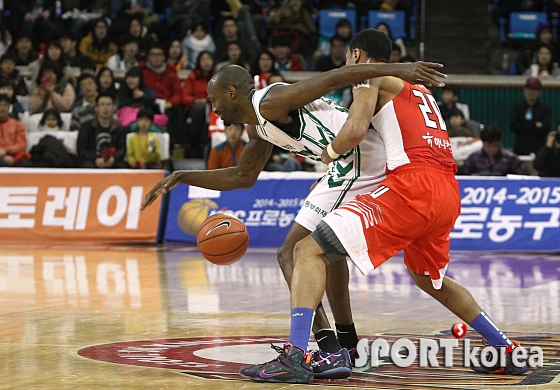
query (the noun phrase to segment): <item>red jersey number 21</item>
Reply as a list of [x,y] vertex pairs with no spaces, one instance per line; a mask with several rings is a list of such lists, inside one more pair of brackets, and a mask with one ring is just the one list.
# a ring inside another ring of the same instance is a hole
[[[419,97],[423,102],[418,104],[424,118],[426,127],[438,130],[447,131],[446,125],[443,119],[436,101],[434,97],[430,93],[425,93],[419,90],[413,89],[412,92],[415,96]],[[436,114],[438,123],[437,121],[431,119],[428,114]],[[437,126],[439,121],[439,127]]]

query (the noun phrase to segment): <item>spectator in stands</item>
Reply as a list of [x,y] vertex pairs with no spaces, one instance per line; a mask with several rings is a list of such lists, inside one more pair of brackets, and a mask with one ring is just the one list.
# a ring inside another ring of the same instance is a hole
[[96,65],[99,68],[107,65],[109,58],[115,54],[117,50],[117,47],[111,40],[109,32],[109,26],[107,22],[103,17],[95,21],[92,31],[81,40],[79,48],[81,52],[92,60]]
[[[210,10],[216,21],[217,20],[223,20],[230,17],[235,19],[237,24],[240,36],[252,43],[253,52],[249,54],[256,56],[256,51],[260,51],[261,47],[261,44],[257,36],[255,26],[250,11],[250,7],[244,4],[240,1],[214,1]],[[262,10],[260,13],[262,16]]]
[[153,0],[111,0],[111,6],[110,13],[115,16],[113,21],[114,25],[113,33],[118,36],[125,32],[127,23],[129,23],[132,18],[139,20],[143,25],[148,26],[159,23],[159,15],[153,14],[154,4]]
[[401,49],[400,46],[396,45],[392,45],[391,50],[390,58],[389,59],[389,63],[398,63],[402,57]]
[[302,165],[300,161],[297,160],[295,155],[287,152],[283,149],[279,148],[278,146],[274,146],[270,157],[267,163],[264,168],[265,171],[276,171],[287,172],[298,171],[302,169]]
[[187,33],[187,31],[191,29],[195,21],[202,20],[208,20],[209,18],[210,0],[178,0],[173,2],[169,24],[170,30],[178,36],[183,38]]
[[[346,43],[343,37],[334,35],[330,41],[331,48],[330,51],[330,55],[322,57],[318,60],[315,66],[315,71],[320,71],[322,72],[338,68],[346,64]],[[350,86],[346,87],[340,88],[325,95],[325,97],[334,101],[338,104],[348,108],[352,99]]]
[[152,111],[144,109],[140,109],[137,116],[137,121],[138,131],[129,137],[127,148],[127,161],[131,168],[142,169],[161,169],[161,149],[159,139],[156,134],[150,132],[150,128],[153,122],[154,115]]
[[54,108],[50,108],[45,110],[37,128],[37,131],[41,132],[42,131],[63,131],[63,122],[60,113]]
[[123,34],[119,40],[120,46],[120,50],[108,59],[107,67],[113,70],[127,70],[138,65],[138,61],[139,43],[137,38],[129,34]]
[[168,53],[167,62],[173,66],[174,66],[177,71],[188,69],[192,69],[189,65],[188,58],[182,51],[181,44],[181,40],[175,39],[171,41],[168,49]]
[[229,42],[227,46],[226,52],[226,56],[222,58],[220,62],[217,63],[215,67],[217,71],[222,68],[228,65],[238,65],[250,71],[250,65],[246,60],[243,53],[240,45],[236,42]]
[[291,46],[290,42],[287,38],[282,36],[279,36],[274,39],[273,47],[273,51],[276,57],[276,62],[277,70],[284,71],[306,71],[303,63],[299,57],[291,52]]
[[0,167],[26,167],[30,166],[29,157],[26,153],[26,131],[24,125],[17,120],[10,117],[9,112],[11,104],[11,99],[6,95],[0,93]]
[[392,46],[392,47],[397,46],[400,48],[400,57],[407,55],[407,49],[404,42],[401,38],[397,38],[393,37],[390,27],[387,23],[383,22],[379,22],[374,28],[381,31],[391,40]]
[[35,81],[37,86],[31,91],[29,106],[29,110],[31,114],[42,112],[48,108],[54,107],[60,112],[69,112],[75,100],[76,95],[73,86],[63,74],[63,70],[59,64],[51,61],[45,61],[42,65]]
[[259,90],[267,87],[267,86],[276,82],[283,82],[285,81],[280,72],[276,68],[276,63],[274,55],[273,53],[266,49],[261,51],[258,57],[256,64],[252,67],[253,71],[252,72],[256,90]]
[[192,29],[186,35],[181,44],[183,53],[185,54],[188,59],[190,68],[193,69],[196,67],[196,62],[200,53],[204,51],[207,51],[214,55],[216,54],[216,46],[212,37],[209,33],[209,28],[207,23],[203,21],[194,22]]
[[93,17],[109,17],[111,4],[111,0],[62,0],[61,9],[63,15],[69,11],[73,13],[74,9],[77,9],[81,11],[78,15],[74,14],[71,17],[60,20],[60,27],[61,31],[67,31],[80,37],[84,35],[85,26],[91,23]]
[[16,97],[13,83],[8,79],[0,78],[0,94],[4,94],[8,96],[11,100],[11,105],[9,111],[9,116],[17,120],[19,120],[20,115],[24,113],[24,109],[20,102],[18,101]]
[[117,96],[117,90],[115,86],[115,80],[113,71],[108,67],[103,67],[98,70],[96,78],[99,93],[108,93],[112,95],[115,101]]
[[246,143],[241,138],[243,133],[244,125],[243,123],[233,123],[226,126],[224,131],[226,136],[226,141],[214,147],[210,150],[207,165],[208,170],[216,169],[232,167],[238,165],[240,156]]
[[127,165],[124,160],[126,152],[126,130],[113,118],[114,106],[114,98],[109,94],[100,94],[96,97],[95,116],[93,120],[82,125],[79,130],[77,143],[78,157],[78,166],[82,168],[126,168]]
[[523,91],[524,95],[524,101],[517,103],[510,109],[509,118],[509,123],[510,129],[516,136],[513,152],[519,155],[528,155],[532,153],[537,153],[545,142],[545,138],[551,129],[551,108],[547,105],[540,102],[539,98],[542,92],[542,85],[539,79],[534,77],[530,77],[526,81]]
[[470,130],[466,125],[466,120],[464,115],[462,111],[456,108],[451,111],[449,115],[449,119],[447,129],[449,137],[472,137],[473,135]]
[[15,94],[19,96],[28,96],[28,90],[24,80],[19,74],[19,72],[16,68],[15,60],[13,54],[7,53],[0,57],[0,79],[8,80],[13,85]]
[[165,101],[163,114],[167,115],[169,119],[169,125],[168,130],[171,137],[171,145],[175,144],[177,140],[182,137],[183,130],[180,113],[182,100],[182,94],[181,85],[175,68],[166,62],[166,48],[161,44],[155,43],[148,51],[147,60],[139,62],[139,67],[142,69],[144,82],[146,86],[154,89],[156,93],[156,99],[161,99]]
[[330,55],[321,57],[317,62],[315,66],[315,71],[319,71],[323,72],[341,67],[341,66],[345,65],[346,59],[346,43],[343,37],[335,35],[330,40]]
[[94,76],[88,73],[84,73],[78,77],[77,84],[82,97],[77,99],[71,111],[72,115],[71,119],[70,130],[75,131],[79,130],[83,124],[94,119],[95,113],[95,104],[98,93],[98,85]]
[[[533,167],[538,171],[540,177],[560,177],[560,132],[556,131],[557,132],[550,132],[545,145],[544,144],[537,154],[533,163]],[[556,128],[560,130],[560,124]]]
[[166,101],[164,109],[168,110],[179,107],[181,103],[181,86],[175,68],[166,62],[166,51],[163,45],[159,44],[154,44],[148,51],[147,60],[139,62],[139,66],[143,72],[143,77],[145,85],[155,90],[157,99],[162,99]]
[[77,48],[77,43],[79,39],[74,33],[65,32],[61,34],[60,41],[61,46],[68,63],[67,65],[71,67],[79,67],[85,59],[89,59]]
[[13,54],[15,58],[16,66],[26,66],[37,59],[38,57],[32,45],[31,36],[29,33],[24,32],[19,34],[13,47],[13,48],[8,51]]
[[553,57],[553,50],[551,46],[546,44],[541,44],[538,49],[536,53],[536,63],[533,64],[523,72],[523,75],[530,75],[535,77],[550,76],[556,76],[560,75],[560,68],[558,67],[558,63],[553,63],[552,59]]
[[12,35],[8,29],[7,23],[3,13],[0,12],[0,56],[6,53],[12,44],[13,43],[13,39]]
[[441,97],[442,101],[438,102],[438,104],[442,117],[448,123],[451,112],[456,109],[462,111],[466,120],[470,120],[470,113],[469,106],[463,103],[459,103],[458,101],[460,97],[460,90],[458,87],[451,85],[446,85],[443,89]]
[[95,78],[95,76],[97,72],[97,67],[95,63],[88,57],[86,57],[86,58],[80,65],[80,75],[85,73],[93,75]]
[[201,52],[198,57],[195,69],[191,72],[185,80],[182,91],[182,97],[187,119],[187,123],[186,142],[188,146],[187,154],[194,158],[200,158],[203,154],[204,148],[208,141],[207,98],[207,86],[210,79],[215,74],[213,57],[210,52]]
[[143,25],[142,20],[138,18],[132,18],[129,24],[129,28],[128,32],[134,37],[138,39],[139,43],[139,52],[138,54],[140,58],[144,58],[146,55],[149,48],[157,42],[152,36],[147,27]]
[[306,58],[311,57],[317,45],[318,32],[315,24],[308,9],[304,6],[302,0],[288,0],[281,3],[280,7],[270,11],[266,24],[268,29],[275,30],[279,34],[286,33],[293,36],[291,43],[295,51],[302,54]]
[[537,27],[535,40],[523,45],[518,55],[516,63],[516,70],[518,74],[523,74],[528,69],[532,63],[537,63],[538,50],[541,45],[548,45],[551,51],[552,55],[551,63],[557,62],[559,61],[558,50],[554,42],[552,29],[549,24],[540,23]]
[[482,150],[472,153],[463,164],[462,173],[468,175],[479,175],[502,176],[510,174],[528,175],[529,173],[525,165],[516,154],[502,147],[501,140],[501,132],[496,126],[490,126],[481,131],[481,139],[483,142],[483,146]]
[[57,63],[63,69],[63,73],[67,73],[67,66],[68,62],[63,52],[63,49],[59,41],[55,40],[48,43],[45,52],[42,57],[34,61],[28,65],[28,70],[31,74],[31,78],[33,81],[36,80],[37,75],[41,66],[45,61],[49,61]]
[[222,18],[221,29],[221,34],[217,37],[214,40],[216,48],[214,55],[215,62],[219,61],[227,54],[227,47],[229,42],[238,42],[245,57],[248,62],[251,63],[256,59],[256,53],[254,45],[244,35],[240,33],[236,18],[231,17]]
[[[337,21],[335,28],[335,35],[343,38],[347,46],[352,37],[352,25],[350,21],[346,18],[342,18]],[[330,40],[332,37],[319,36],[317,48],[313,55],[313,60],[316,61],[323,56],[330,56]]]
[[40,43],[47,43],[54,39],[57,30],[54,23],[55,9],[55,0],[17,0],[12,2],[11,17],[13,31],[24,32],[32,34],[35,48],[38,49]]
[[124,82],[119,93],[118,108],[126,107],[141,108],[152,110],[155,108],[155,104],[156,94],[154,89],[144,85],[143,74],[142,69],[135,67],[128,70],[125,75]]

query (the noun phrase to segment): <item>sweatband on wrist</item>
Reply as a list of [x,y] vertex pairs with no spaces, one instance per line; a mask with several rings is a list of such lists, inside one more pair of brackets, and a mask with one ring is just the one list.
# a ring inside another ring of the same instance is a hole
[[327,146],[327,152],[330,158],[331,158],[334,160],[335,160],[340,157],[340,154],[336,153],[333,148],[332,143]]

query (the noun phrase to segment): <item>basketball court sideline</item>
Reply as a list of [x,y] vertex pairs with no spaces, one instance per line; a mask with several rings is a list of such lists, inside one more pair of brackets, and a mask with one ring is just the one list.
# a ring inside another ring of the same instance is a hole
[[[0,246],[0,359],[3,373],[0,389],[150,388],[157,389],[277,389],[297,386],[251,383],[237,375],[240,365],[260,362],[276,357],[269,343],[281,345],[289,335],[289,294],[275,258],[277,249],[251,249],[237,264],[218,266],[205,261],[195,247],[179,246],[111,246],[95,245],[79,247],[19,246]],[[544,366],[531,370],[527,376],[515,377],[478,375],[463,367],[460,356],[454,356],[454,367],[399,368],[392,364],[358,369],[348,381],[314,381],[314,387],[398,389],[460,388],[465,389],[560,389],[560,256],[533,254],[492,254],[480,252],[454,252],[448,273],[469,289],[482,306],[504,331],[528,346],[541,346],[544,352]],[[405,337],[417,342],[419,338],[451,338],[449,330],[458,319],[412,284],[399,255],[371,274],[364,277],[351,265],[351,293],[356,326],[361,337],[395,339]],[[481,345],[481,338],[473,330],[467,335],[473,345]]]

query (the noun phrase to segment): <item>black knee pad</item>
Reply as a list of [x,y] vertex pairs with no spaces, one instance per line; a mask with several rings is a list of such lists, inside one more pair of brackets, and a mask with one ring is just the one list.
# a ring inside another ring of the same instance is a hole
[[339,260],[343,259],[348,256],[348,254],[340,241],[334,232],[328,224],[323,221],[321,221],[317,226],[315,230],[311,234],[312,236],[321,248],[325,254],[330,263],[333,263]]

